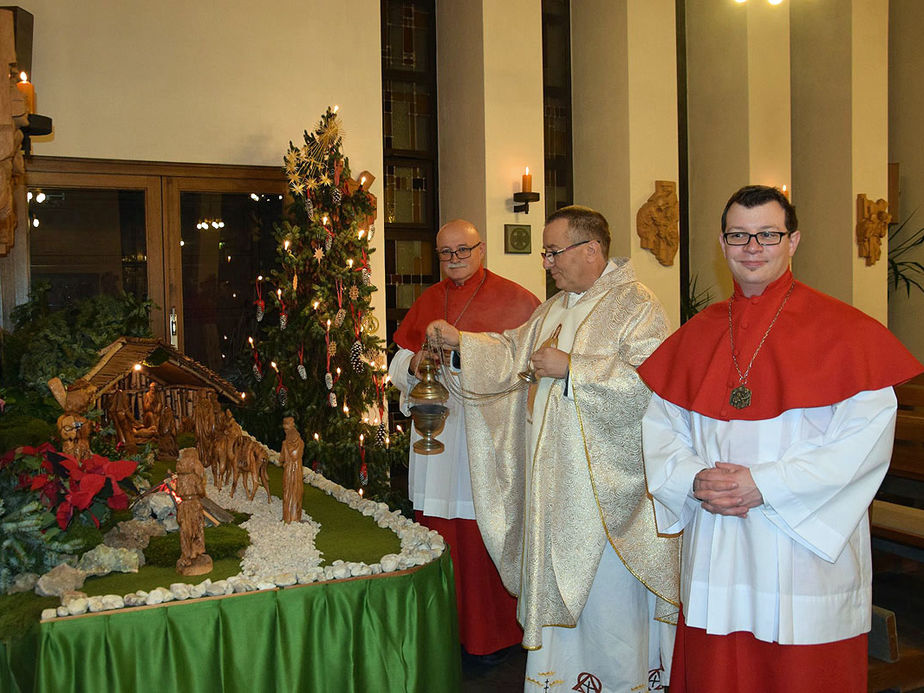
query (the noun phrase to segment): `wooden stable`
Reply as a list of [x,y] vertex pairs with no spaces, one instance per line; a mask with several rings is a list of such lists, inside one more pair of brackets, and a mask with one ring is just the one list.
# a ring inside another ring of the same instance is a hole
[[155,383],[161,391],[165,405],[172,410],[178,421],[192,417],[196,394],[204,390],[212,390],[238,406],[243,403],[243,396],[228,381],[193,359],[189,358],[159,339],[130,337],[121,337],[100,352],[100,361],[83,377],[97,388],[96,403],[104,412],[108,411],[110,400],[120,388],[127,394],[133,415],[139,421],[142,417],[142,399],[150,384]]

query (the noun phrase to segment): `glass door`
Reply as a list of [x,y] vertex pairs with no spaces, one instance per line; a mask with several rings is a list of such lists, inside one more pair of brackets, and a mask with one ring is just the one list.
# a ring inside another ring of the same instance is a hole
[[124,292],[153,300],[152,328],[158,337],[166,336],[164,316],[163,251],[160,216],[161,210],[160,179],[148,176],[116,176],[34,172],[27,178],[29,267],[30,287],[47,283],[49,304],[53,309],[94,295]]
[[257,278],[272,269],[276,262],[275,228],[283,219],[287,201],[284,194],[285,186],[280,173],[278,180],[250,180],[211,178],[171,178],[166,183],[165,205],[179,210],[178,215],[169,217],[167,227],[167,291],[169,307],[177,312],[178,345],[187,355],[225,376],[242,349],[247,348],[247,338],[253,325],[257,295]]

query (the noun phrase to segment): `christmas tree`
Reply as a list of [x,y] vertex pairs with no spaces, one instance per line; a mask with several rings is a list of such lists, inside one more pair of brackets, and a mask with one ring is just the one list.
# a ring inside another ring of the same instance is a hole
[[243,417],[246,428],[271,445],[281,438],[283,416],[293,416],[305,442],[304,462],[346,487],[364,487],[372,498],[388,499],[390,462],[402,460],[406,440],[392,441],[388,430],[385,404],[388,385],[386,357],[370,301],[375,288],[369,262],[375,230],[376,199],[368,190],[375,177],[365,171],[354,178],[342,150],[343,129],[336,108],[328,109],[313,132],[305,132],[303,146],[291,144],[283,160],[293,201],[289,220],[276,228],[277,266],[269,275],[255,278],[256,331],[249,339],[251,363],[248,412]]

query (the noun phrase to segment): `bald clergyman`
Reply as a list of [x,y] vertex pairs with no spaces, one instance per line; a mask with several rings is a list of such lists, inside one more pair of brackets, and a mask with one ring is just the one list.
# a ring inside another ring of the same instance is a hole
[[[475,519],[462,408],[458,398],[452,397],[448,403],[450,414],[438,439],[446,445],[443,453],[422,455],[410,450],[409,491],[417,521],[443,535],[449,544],[454,566],[461,643],[467,652],[490,664],[503,657],[505,649],[520,642],[523,634],[515,618],[515,600],[506,590],[485,548]],[[424,292],[413,305],[394,334],[394,340],[399,348],[390,365],[390,377],[401,392],[401,407],[405,414],[409,413],[406,396],[418,381],[414,374],[421,358],[427,323],[441,318],[463,329],[473,331],[498,331],[519,326],[530,316],[540,301],[528,290],[484,268],[485,246],[475,226],[465,220],[454,220],[444,225],[437,234],[437,252],[444,279]],[[414,430],[411,443],[420,437]]]

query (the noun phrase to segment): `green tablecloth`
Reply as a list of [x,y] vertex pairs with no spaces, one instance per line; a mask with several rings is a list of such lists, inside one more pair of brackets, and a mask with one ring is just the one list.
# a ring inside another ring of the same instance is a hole
[[452,568],[448,550],[437,562],[405,572],[185,603],[99,614],[39,624],[24,636],[0,647],[0,691],[58,693],[73,691],[96,693],[140,691],[197,693],[218,692],[325,692],[458,691],[461,677]]

